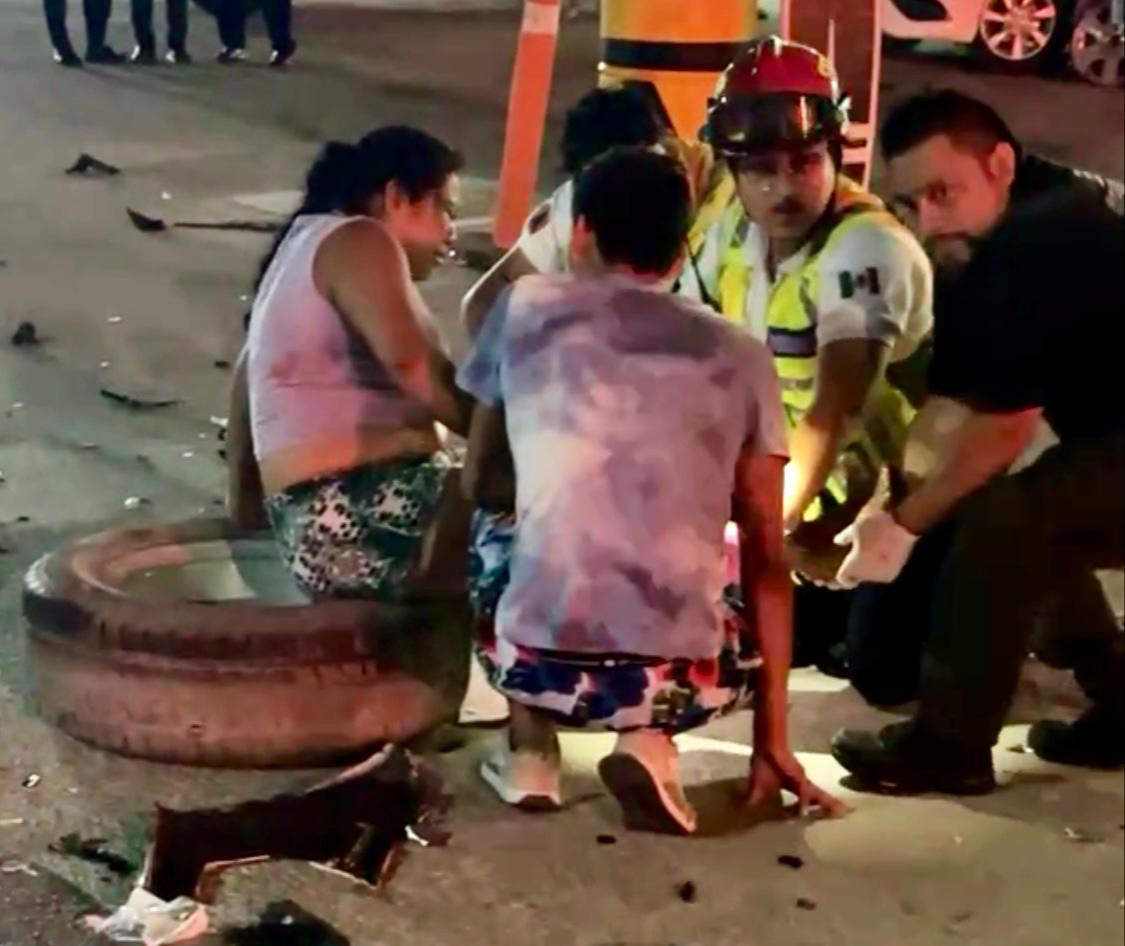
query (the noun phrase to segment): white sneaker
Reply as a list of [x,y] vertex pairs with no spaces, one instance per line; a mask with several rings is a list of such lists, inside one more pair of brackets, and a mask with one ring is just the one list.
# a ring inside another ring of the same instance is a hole
[[680,776],[679,751],[670,737],[660,732],[642,731],[620,735],[614,753],[602,760],[599,766],[601,778],[620,805],[628,828],[665,834],[690,835],[696,832],[698,825],[697,814],[684,795]]
[[512,750],[506,734],[493,754],[482,763],[480,772],[483,779],[505,803],[524,811],[536,813],[556,812],[562,808],[561,779],[559,763],[532,752],[524,750]]

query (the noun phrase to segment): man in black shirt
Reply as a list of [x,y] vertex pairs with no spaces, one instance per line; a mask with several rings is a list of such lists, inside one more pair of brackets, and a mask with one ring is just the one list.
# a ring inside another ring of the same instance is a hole
[[[984,792],[995,786],[990,752],[1004,722],[1036,625],[1047,635],[1035,648],[1046,661],[1075,670],[1094,707],[1074,726],[1043,722],[1032,730],[1031,745],[1044,759],[1108,767],[1125,763],[1125,645],[1093,571],[1125,566],[1125,408],[1121,399],[1122,305],[1125,287],[1120,260],[1125,234],[1114,186],[1020,157],[1013,137],[989,140],[989,131],[971,123],[962,141],[947,132],[938,149],[957,150],[909,182],[891,163],[898,205],[909,212],[947,276],[945,299],[937,314],[929,399],[913,428],[906,469],[916,474],[908,495],[863,519],[847,538],[855,543],[839,578],[847,586],[865,582],[853,616],[852,657],[860,650],[859,675],[880,645],[899,663],[901,687],[887,687],[893,699],[879,699],[880,685],[858,687],[878,703],[921,699],[915,719],[877,734],[842,733],[833,746],[838,761],[864,781],[914,791]],[[1061,442],[1020,473],[1006,475],[1047,421]],[[966,182],[955,165],[966,151],[976,158],[980,180]]]

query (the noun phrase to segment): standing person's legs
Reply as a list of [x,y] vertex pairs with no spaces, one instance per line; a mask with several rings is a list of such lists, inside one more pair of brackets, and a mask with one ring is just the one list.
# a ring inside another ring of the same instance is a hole
[[220,0],[216,17],[220,40],[223,50],[238,51],[244,50],[246,45],[246,16],[243,0]]
[[156,62],[156,35],[152,25],[153,13],[153,0],[132,0],[131,6],[133,15],[133,35],[136,40],[137,47],[133,55],[133,62]]
[[[843,733],[834,746],[838,760],[863,780],[914,790],[934,789],[968,793],[990,790],[994,784],[991,753],[1008,712],[1038,616],[1058,589],[1059,576],[1125,564],[1125,439],[1121,435],[1055,447],[1021,474],[998,479],[966,502],[957,517],[955,537],[935,584],[930,638],[924,659],[919,711],[914,721],[876,735]],[[1082,630],[1061,626],[1054,628],[1058,640],[1082,638]],[[1120,691],[1102,696],[1106,706],[1120,704]]]
[[291,58],[297,47],[292,36],[292,0],[263,0],[263,13],[274,54],[271,60],[271,65],[282,66]]
[[83,5],[87,35],[87,55],[100,53],[106,49],[106,37],[111,10],[112,0],[83,0]]
[[53,48],[59,56],[68,58],[67,53],[73,55],[73,47],[69,37],[66,24],[67,14],[67,0],[43,0],[43,8],[50,40]]
[[173,53],[186,53],[188,30],[188,0],[166,0],[167,33],[167,43],[169,51]]

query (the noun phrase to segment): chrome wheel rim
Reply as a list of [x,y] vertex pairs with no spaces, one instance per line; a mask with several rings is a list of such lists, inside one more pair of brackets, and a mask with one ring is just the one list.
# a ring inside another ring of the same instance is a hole
[[982,40],[991,53],[1000,59],[1011,62],[1025,62],[1031,60],[1045,52],[1060,25],[1059,11],[1055,0],[987,0],[983,14],[980,30]]
[[1088,10],[1076,24],[1072,48],[1073,67],[1085,79],[1096,84],[1113,87],[1125,84],[1125,29],[1113,22],[1111,2],[1106,1]]

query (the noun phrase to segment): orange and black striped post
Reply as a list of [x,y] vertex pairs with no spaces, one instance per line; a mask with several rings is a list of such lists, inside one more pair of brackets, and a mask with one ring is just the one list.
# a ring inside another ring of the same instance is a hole
[[602,59],[599,79],[604,86],[626,81],[649,81],[655,86],[678,134],[686,140],[695,140],[706,119],[708,102],[722,73],[755,35],[757,24],[757,0],[601,0]]
[[882,60],[882,31],[881,0],[782,0],[782,31],[785,38],[810,46],[829,56],[839,73],[842,88],[852,99],[852,123],[848,133],[854,145],[845,152],[846,172],[855,180],[867,186],[870,182],[877,129]]
[[516,243],[534,199],[541,151],[548,108],[560,19],[560,0],[526,0],[511,88],[503,159],[499,185],[499,196],[494,220],[493,237],[497,246],[506,249]]

